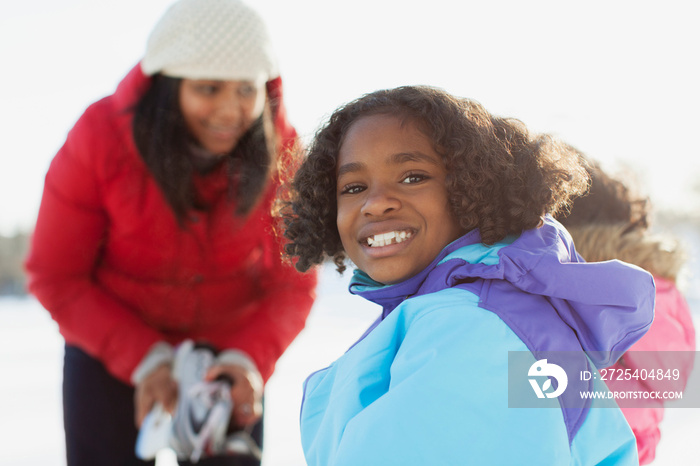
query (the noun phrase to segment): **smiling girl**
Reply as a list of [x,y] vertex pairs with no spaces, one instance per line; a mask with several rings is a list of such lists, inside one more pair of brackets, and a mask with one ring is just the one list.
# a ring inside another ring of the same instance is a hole
[[586,188],[587,176],[576,155],[549,137],[531,135],[520,122],[493,116],[477,103],[428,87],[405,87],[371,93],[337,110],[317,135],[295,179],[285,215],[288,254],[297,258],[297,268],[302,271],[331,257],[342,273],[347,257],[357,267],[349,290],[382,306],[381,316],[349,351],[329,367],[311,375],[305,384],[301,418],[302,445],[309,465],[410,464],[540,464],[637,464],[634,437],[617,406],[597,410],[601,402],[582,403],[573,388],[601,389],[600,381],[572,381],[554,409],[509,407],[510,397],[526,394],[509,392],[509,352],[526,354],[527,367],[537,367],[545,355],[567,367],[555,352],[575,353],[575,365],[593,370],[614,363],[616,353],[630,346],[646,331],[652,320],[654,287],[652,277],[638,268],[618,262],[587,264],[577,255],[567,231],[550,216]]

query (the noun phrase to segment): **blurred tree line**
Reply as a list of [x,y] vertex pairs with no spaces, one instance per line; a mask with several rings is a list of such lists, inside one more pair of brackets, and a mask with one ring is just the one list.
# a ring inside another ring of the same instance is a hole
[[0,296],[7,295],[26,295],[26,281],[23,266],[24,260],[28,251],[29,237],[29,233],[25,232],[20,232],[10,237],[0,235]]

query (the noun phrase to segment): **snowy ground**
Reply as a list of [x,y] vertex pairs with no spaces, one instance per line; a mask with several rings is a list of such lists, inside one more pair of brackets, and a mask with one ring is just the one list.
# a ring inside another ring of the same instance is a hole
[[[61,391],[63,341],[48,313],[33,299],[1,298],[0,303],[0,401],[0,466],[65,466],[63,438]],[[266,394],[265,466],[296,466],[305,464],[301,450],[298,423],[302,384],[307,375],[337,359],[359,336],[378,315],[378,308],[362,299],[348,294],[344,279],[331,270],[325,270],[318,298],[306,327],[278,363],[276,372],[268,383]],[[175,464],[167,452],[158,457],[158,466],[169,466]]]
[[[55,324],[34,299],[0,299],[0,421],[0,436],[3,446],[0,450],[0,466],[60,466],[65,464],[64,454],[60,389],[63,343]],[[305,464],[300,446],[298,423],[298,415],[302,383],[308,374],[327,365],[343,353],[365,329],[378,313],[377,307],[347,293],[345,280],[329,269],[324,269],[317,301],[305,329],[280,360],[275,374],[268,384],[266,396],[265,466],[300,466]],[[656,466],[696,464],[700,455],[700,409],[667,409],[662,426],[662,439],[657,451]],[[700,331],[700,302],[695,279],[689,295],[697,327]],[[174,464],[172,456],[165,453],[158,458],[158,466],[170,466]],[[695,370],[694,375],[696,387],[700,386],[700,370]]]

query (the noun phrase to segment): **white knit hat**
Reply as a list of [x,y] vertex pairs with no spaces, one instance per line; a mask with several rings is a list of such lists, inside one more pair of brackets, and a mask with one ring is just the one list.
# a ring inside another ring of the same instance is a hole
[[148,75],[159,73],[172,77],[194,79],[237,80],[264,82],[279,76],[277,64],[274,56],[268,31],[260,15],[240,0],[179,0],[170,7],[153,29],[147,43],[146,52],[141,64],[143,72]]

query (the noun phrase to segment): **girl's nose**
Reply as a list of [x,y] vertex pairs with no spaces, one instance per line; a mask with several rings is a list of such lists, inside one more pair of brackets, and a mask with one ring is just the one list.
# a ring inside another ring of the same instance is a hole
[[362,215],[373,216],[379,217],[401,208],[401,200],[393,194],[389,189],[382,187],[375,187],[373,188],[368,188],[367,196],[361,210]]

